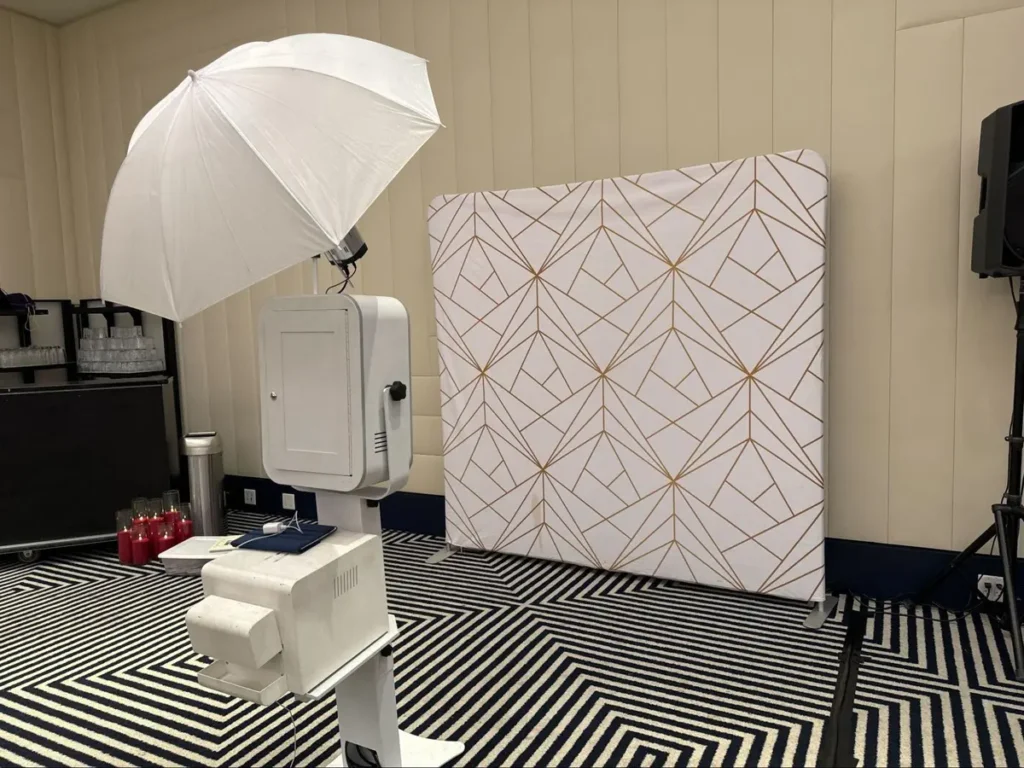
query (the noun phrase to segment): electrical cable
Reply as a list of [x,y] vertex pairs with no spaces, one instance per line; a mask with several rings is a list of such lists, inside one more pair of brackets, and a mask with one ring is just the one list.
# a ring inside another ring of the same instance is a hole
[[[341,286],[337,292],[339,294],[344,292],[358,271],[358,263],[354,261],[351,265],[343,264],[340,268],[345,276],[343,280],[328,287],[324,294],[329,294],[332,289]],[[351,266],[351,273],[349,270],[349,266]]]
[[291,721],[293,734],[293,751],[291,760],[288,768],[294,768],[297,755],[297,727],[295,719],[291,710],[284,706],[282,701],[278,699],[277,703],[288,715]]

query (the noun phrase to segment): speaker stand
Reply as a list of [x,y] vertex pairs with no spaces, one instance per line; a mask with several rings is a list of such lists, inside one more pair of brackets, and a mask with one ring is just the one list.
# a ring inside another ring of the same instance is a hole
[[1011,634],[1016,680],[1024,683],[1024,643],[1022,639],[1015,581],[1017,566],[1018,535],[1024,514],[1021,493],[1022,456],[1024,456],[1024,310],[1021,303],[1024,298],[1024,281],[1022,281],[1016,304],[1016,346],[1012,412],[1009,435],[1005,439],[1008,445],[1007,483],[1004,498],[992,507],[994,523],[952,560],[949,565],[913,598],[916,603],[928,603],[938,587],[966,561],[994,538],[998,541],[1004,577],[1004,588],[1002,626]]

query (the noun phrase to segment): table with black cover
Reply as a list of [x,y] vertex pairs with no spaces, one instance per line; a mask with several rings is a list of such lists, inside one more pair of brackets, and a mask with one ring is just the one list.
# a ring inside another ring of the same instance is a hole
[[116,510],[128,507],[133,496],[158,496],[169,487],[170,477],[164,407],[167,376],[77,381],[64,383],[0,386],[0,552],[23,551],[114,539]]

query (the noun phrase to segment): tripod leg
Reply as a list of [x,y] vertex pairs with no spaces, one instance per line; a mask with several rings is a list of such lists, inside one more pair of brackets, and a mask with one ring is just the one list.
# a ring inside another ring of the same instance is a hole
[[[1024,683],[1024,642],[1021,635],[1021,629],[1014,582],[1015,575],[1016,534],[1018,527],[1014,513],[998,511],[995,514],[1000,551],[1004,574],[1004,602],[1009,615],[1009,628],[1013,649],[1016,681]],[[1010,535],[1011,528],[1014,534],[1014,539],[1011,544]],[[1006,519],[1013,517],[1012,523]]]
[[994,523],[979,536],[965,549],[950,561],[948,565],[914,596],[913,601],[917,604],[925,604],[930,601],[934,593],[945,580],[960,567],[962,563],[975,554],[996,535],[996,524]]

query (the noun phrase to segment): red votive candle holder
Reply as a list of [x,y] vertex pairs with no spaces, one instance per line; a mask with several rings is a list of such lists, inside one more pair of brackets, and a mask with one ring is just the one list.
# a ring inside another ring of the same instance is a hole
[[154,556],[155,554],[155,545],[158,538],[160,525],[164,523],[164,518],[163,501],[159,498],[154,498],[149,500],[149,516],[148,520],[149,526],[149,536],[151,543],[154,547]]
[[152,549],[149,536],[149,525],[136,525],[132,531],[131,547],[132,551],[132,562],[136,565],[144,565],[149,561]]
[[179,513],[176,528],[176,537],[178,542],[184,541],[193,535],[193,522],[191,512],[191,505],[188,503],[182,503],[179,508]]
[[123,564],[130,564],[133,562],[131,533],[132,523],[132,513],[130,509],[123,509],[116,512],[116,532],[118,548],[118,554],[119,562]]
[[177,544],[175,526],[165,522],[159,526],[159,534],[155,542],[155,553],[158,555],[174,546]]

